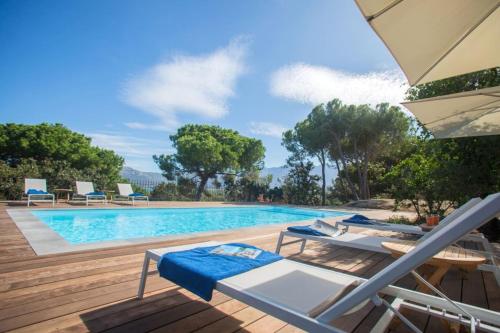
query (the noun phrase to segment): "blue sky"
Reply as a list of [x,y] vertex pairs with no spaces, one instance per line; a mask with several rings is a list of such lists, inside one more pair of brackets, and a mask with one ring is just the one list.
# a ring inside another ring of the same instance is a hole
[[238,130],[241,134],[262,139],[267,150],[265,163],[267,167],[283,165],[287,154],[280,144],[280,133],[305,117],[314,105],[337,97],[348,103],[378,103],[384,101],[395,103],[403,99],[404,79],[392,57],[361,16],[354,2],[349,0],[171,1],[164,0],[134,1],[90,1],[2,0],[0,7],[0,121],[34,124],[42,122],[58,122],[91,137],[96,145],[112,149],[125,157],[127,165],[145,171],[158,171],[150,155],[171,152],[168,134],[184,123],[209,123]]

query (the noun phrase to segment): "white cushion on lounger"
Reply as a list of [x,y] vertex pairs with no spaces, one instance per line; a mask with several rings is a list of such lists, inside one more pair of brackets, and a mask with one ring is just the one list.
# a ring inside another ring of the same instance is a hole
[[225,286],[244,292],[271,302],[307,315],[321,304],[329,301],[332,297],[340,293],[348,286],[359,281],[355,276],[351,276],[285,259],[220,281],[218,282],[217,289],[224,292]]

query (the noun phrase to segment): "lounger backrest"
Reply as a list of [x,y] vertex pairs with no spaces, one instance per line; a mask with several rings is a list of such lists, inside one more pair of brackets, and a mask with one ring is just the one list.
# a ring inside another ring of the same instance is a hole
[[317,317],[319,321],[327,323],[339,317],[357,305],[366,300],[371,298],[385,287],[395,282],[426,262],[430,258],[448,246],[456,242],[472,231],[500,214],[500,192],[489,196],[449,223],[435,232],[426,239],[418,244],[413,250],[401,257],[366,281],[327,310]]
[[92,182],[88,182],[76,181],[77,194],[81,195],[85,195],[88,193],[94,192],[94,187]]
[[127,196],[134,193],[132,188],[131,184],[119,183],[116,185],[118,186],[119,194],[123,196]]
[[29,189],[40,190],[45,192],[47,191],[46,180],[44,179],[32,179],[26,178],[25,181],[25,193],[27,193]]
[[482,199],[478,197],[477,198],[473,198],[455,210],[443,219],[432,231],[427,233],[421,237],[418,241],[418,242],[422,242],[423,241],[429,237],[434,233],[438,231],[450,223],[457,218],[482,201]]

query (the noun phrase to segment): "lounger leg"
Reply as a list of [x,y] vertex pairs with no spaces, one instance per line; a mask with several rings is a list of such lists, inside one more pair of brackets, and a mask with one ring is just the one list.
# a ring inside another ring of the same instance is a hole
[[486,253],[487,258],[490,260],[493,268],[492,273],[493,273],[498,285],[500,286],[500,269],[496,263],[494,251],[491,245],[488,240],[483,235],[480,242],[482,244],[483,248],[483,249]]
[[304,249],[305,249],[306,243],[307,240],[305,239],[303,239],[300,250],[300,253],[303,253]]
[[141,275],[140,283],[138,291],[138,296],[137,294],[138,299],[142,299],[144,294],[146,282],[147,279],[150,260],[149,254],[146,252],[144,260],[143,267]]
[[277,246],[275,252],[277,254],[281,253],[280,252],[280,251],[282,244],[284,236],[284,234],[285,233],[281,232],[277,243]]
[[31,206],[30,205],[30,197],[28,194],[28,198],[27,207]]

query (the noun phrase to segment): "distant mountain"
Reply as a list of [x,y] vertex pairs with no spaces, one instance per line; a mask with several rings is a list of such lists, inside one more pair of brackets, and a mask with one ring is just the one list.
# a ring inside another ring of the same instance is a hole
[[161,175],[160,173],[156,172],[145,172],[134,169],[130,167],[124,166],[121,172],[121,176],[126,179],[132,182],[137,183],[145,183],[149,182],[154,183],[158,183],[166,181],[166,178]]
[[[131,182],[137,184],[156,184],[167,181],[165,180],[167,179],[157,172],[145,172],[134,169],[130,167],[125,166],[122,170],[121,175],[123,178],[127,179]],[[261,175],[265,176],[270,174],[274,177],[271,184],[272,187],[279,185],[280,180],[282,181],[286,176],[288,172],[288,168],[284,167],[273,167],[269,168],[265,168],[261,171]],[[330,168],[326,168],[326,181],[327,185],[331,185],[333,180],[337,174],[337,170]],[[313,174],[321,176],[321,170],[320,166],[316,166],[313,170]]]

